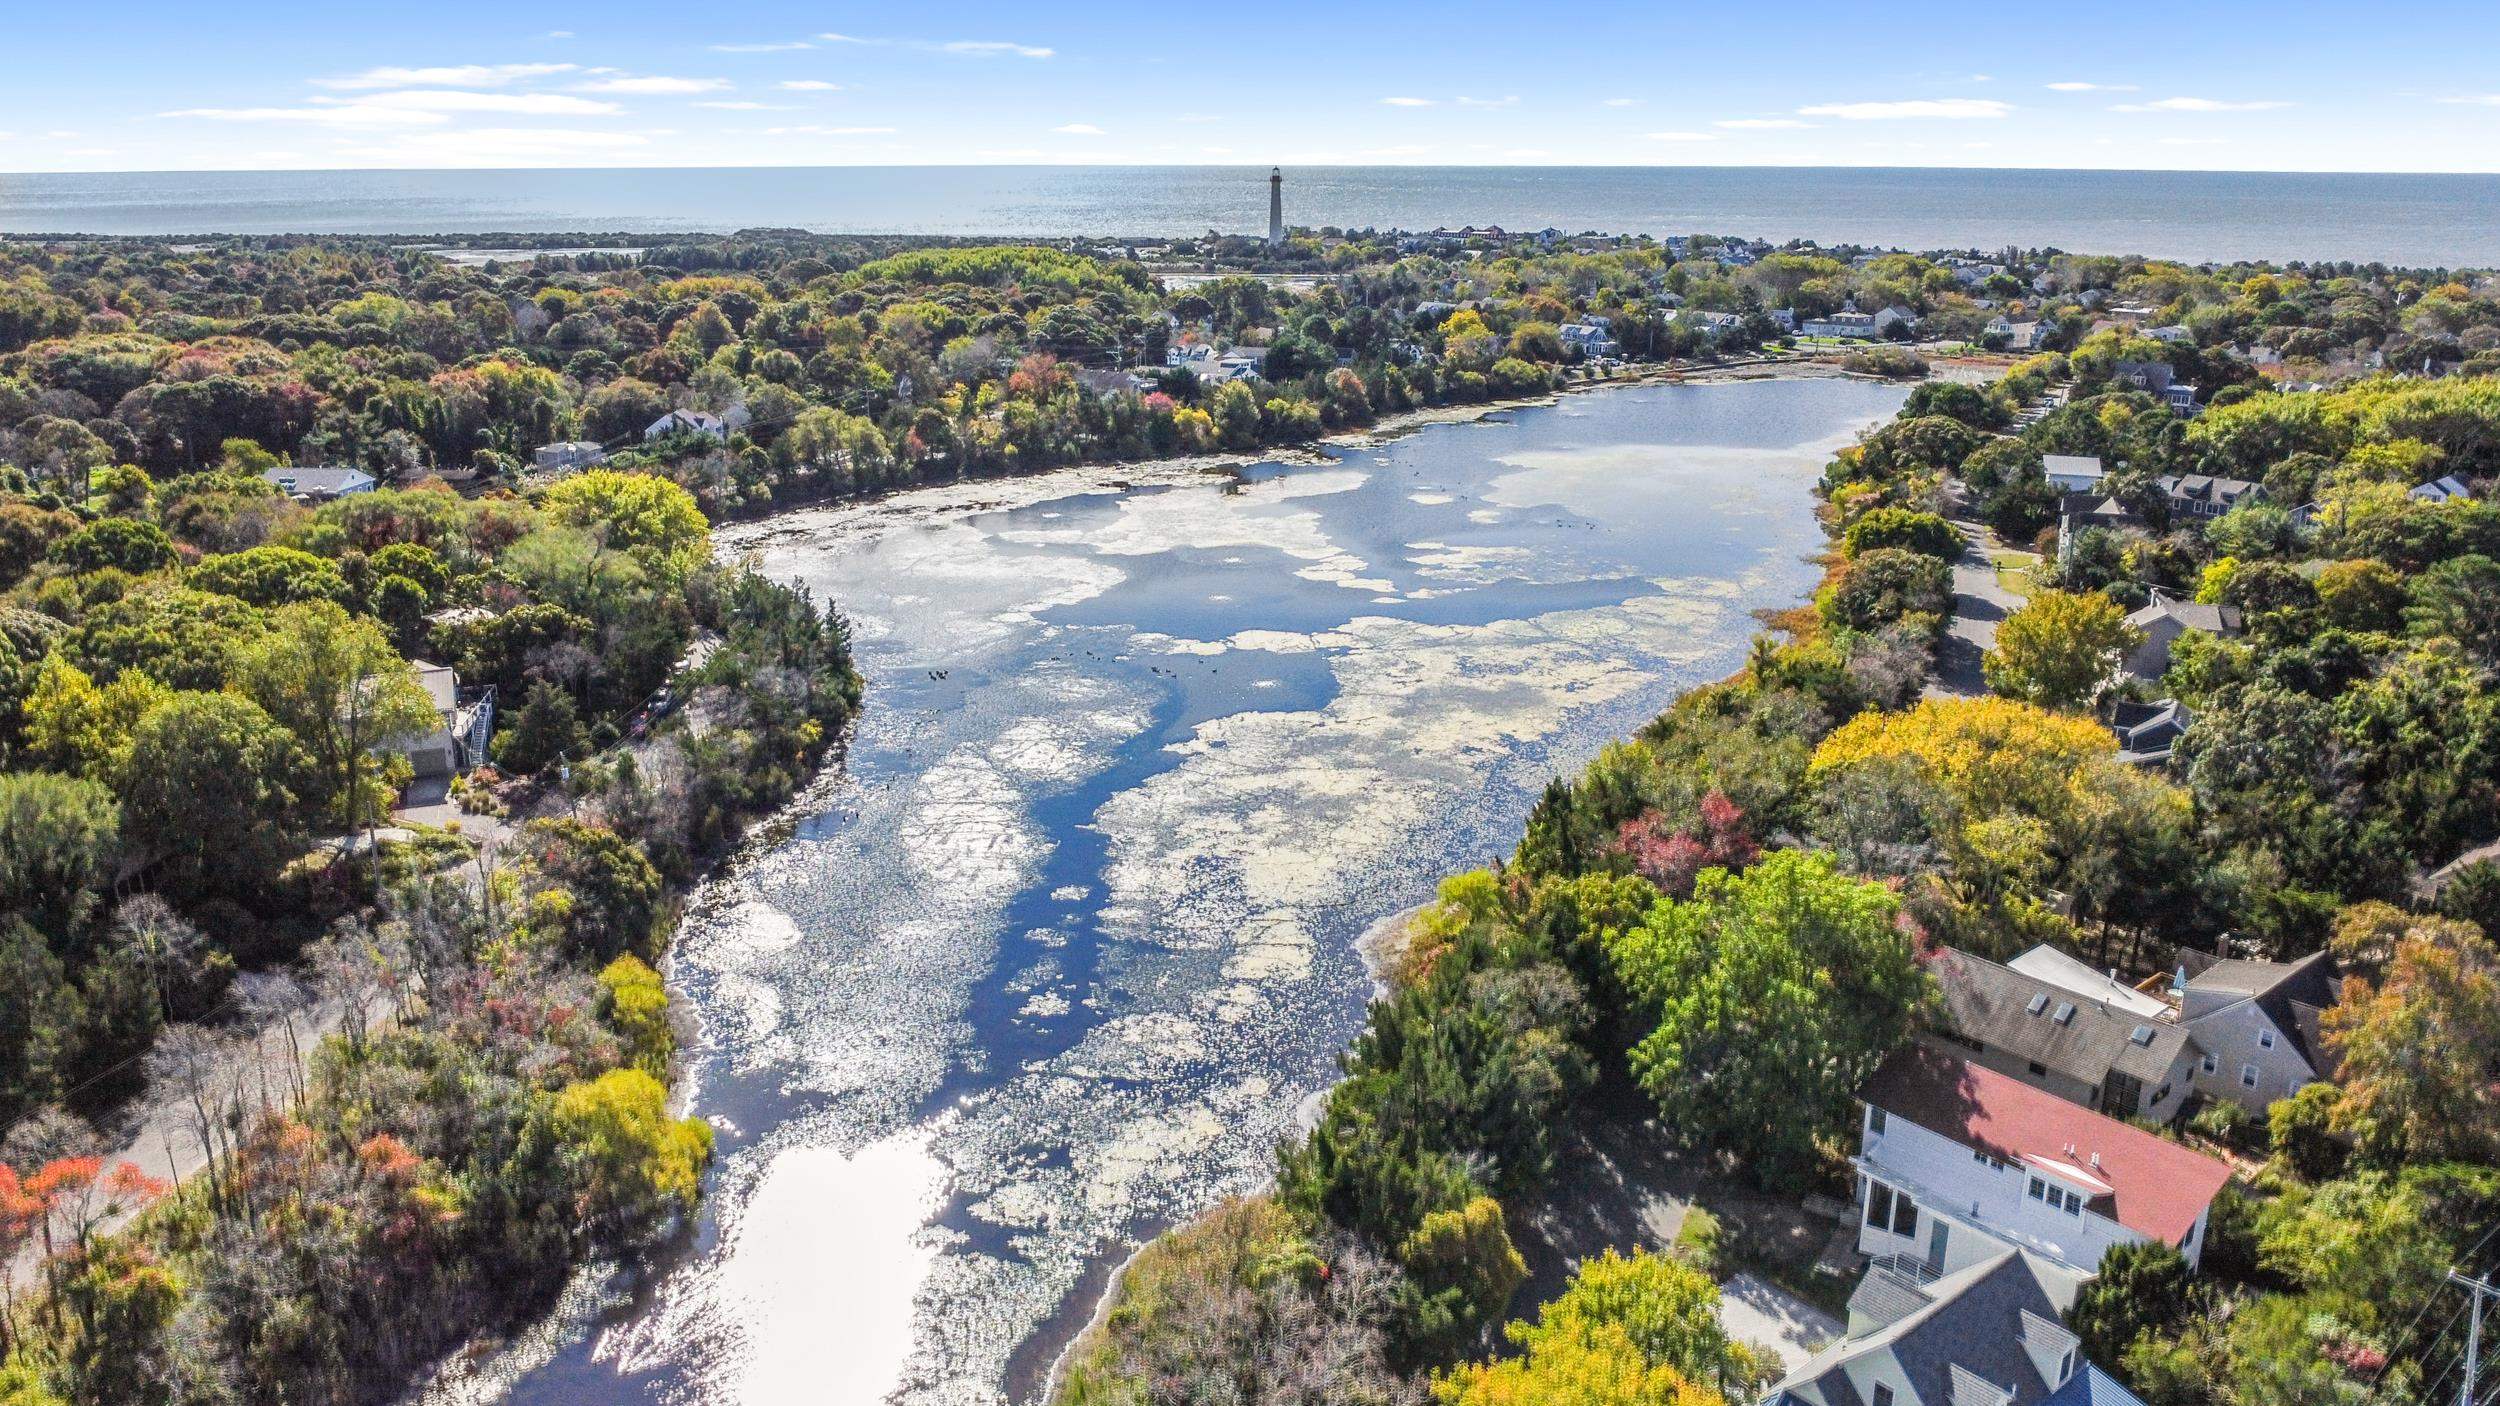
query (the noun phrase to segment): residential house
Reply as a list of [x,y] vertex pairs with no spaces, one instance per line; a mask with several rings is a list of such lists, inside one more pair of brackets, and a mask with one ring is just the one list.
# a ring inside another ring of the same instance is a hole
[[2263,486],[2255,482],[2233,478],[2203,475],[2164,475],[2157,482],[2168,500],[2173,520],[2219,517],[2244,501],[2264,498]]
[[2239,607],[2186,601],[2155,588],[2149,603],[2126,618],[2128,624],[2143,633],[2143,641],[2122,664],[2122,671],[2131,677],[2156,679],[2168,669],[2172,644],[2190,630],[2226,636],[2237,636],[2243,624]]
[[456,671],[448,666],[412,659],[408,667],[435,707],[438,723],[431,732],[402,744],[397,750],[409,758],[417,780],[438,779],[466,772],[486,762],[495,713],[495,691],[492,685],[463,690]]
[[2262,1116],[2270,1104],[2333,1075],[2335,1062],[2320,1034],[2320,1017],[2340,999],[2339,983],[2329,953],[2319,952],[2292,963],[2221,959],[2186,977],[2180,991],[2179,1017],[2201,1049],[2195,1087],[2207,1097],[2228,1098]]
[[1989,322],[1983,330],[1983,337],[1990,340],[2002,340],[2008,350],[2027,353],[2041,350],[2058,331],[2058,323],[2049,319],[2013,321],[2001,315]]
[[2044,475],[2049,485],[2063,493],[2098,493],[2106,474],[2102,461],[2096,456],[2050,454],[2043,457]]
[[566,441],[539,446],[533,452],[533,464],[537,469],[552,471],[570,470],[595,465],[605,460],[607,454],[600,443],[589,441]]
[[2141,1406],[2140,1402],[2083,1355],[2079,1338],[2060,1323],[2052,1272],[2019,1250],[2004,1250],[1927,1282],[1890,1268],[1871,1268],[1848,1300],[1848,1331],[1768,1389],[1764,1406]]
[[2168,763],[2192,721],[2190,710],[2173,698],[2147,703],[2119,702],[2114,705],[2110,726],[2118,741],[2118,760],[2132,764],[2159,765]]
[[2017,1249],[2035,1255],[2045,1293],[2061,1313],[2114,1244],[2152,1242],[2175,1246],[2192,1267],[2199,1263],[2211,1202],[2231,1177],[2228,1164],[1924,1043],[1913,1043],[1889,1057],[1862,1088],[1858,1251],[1914,1282],[1932,1281]]
[[2147,339],[2166,344],[2170,344],[2192,341],[2193,335],[2188,328],[2182,325],[2173,324],[2143,329],[2137,334]]
[[645,440],[656,440],[680,433],[696,434],[723,442],[728,438],[729,428],[720,417],[701,411],[680,409],[668,412],[651,423],[642,433]]
[[2152,395],[2161,395],[2171,384],[2176,373],[2168,363],[2152,361],[2119,360],[2110,372],[2112,381]]
[[1822,318],[1807,319],[1801,322],[1798,331],[1802,336],[1843,339],[1872,340],[1882,335],[1875,315],[1858,312],[1853,300],[1846,303],[1843,310]]
[[[2167,1007],[2109,979],[2092,976],[2085,990],[1947,947],[1927,964],[1942,996],[1930,1037],[1978,1064],[2075,1103],[2118,1117],[2167,1121],[2180,1115],[2189,1098],[2198,1053],[2185,1028],[2170,1019]],[[2116,989],[2108,999],[2097,989],[2105,985]]]
[[1128,371],[1081,368],[1075,372],[1075,379],[1089,391],[1098,396],[1110,396],[1141,393],[1147,388],[1145,380]]
[[1619,346],[1610,334],[1610,324],[1606,319],[1592,318],[1586,321],[1562,324],[1557,330],[1560,340],[1566,349],[1591,359],[1611,357],[1619,354]]
[[2174,381],[2160,392],[2166,407],[2175,413],[2192,416],[2197,413],[2197,387],[2193,384]]
[[1885,336],[1897,327],[1906,333],[1914,331],[1918,321],[1917,315],[1909,308],[1895,304],[1883,308],[1874,315],[1873,329],[1878,337]]
[[289,466],[264,471],[261,476],[297,501],[314,502],[374,491],[378,486],[378,479],[358,469],[331,467]]
[[2445,476],[2411,488],[2407,493],[2410,499],[2433,503],[2442,503],[2454,501],[2470,501],[2474,496],[2467,485],[2456,476]]
[[1788,334],[1796,334],[1799,324],[1797,314],[1793,308],[1782,307],[1767,310],[1766,315],[1780,332]]

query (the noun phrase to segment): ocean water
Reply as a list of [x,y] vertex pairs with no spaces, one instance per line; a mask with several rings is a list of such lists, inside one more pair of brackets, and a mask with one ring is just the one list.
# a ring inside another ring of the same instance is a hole
[[[1701,232],[1929,248],[2028,246],[2197,260],[2353,260],[2447,267],[2500,265],[2500,175],[1819,168],[1327,167],[1286,172],[1286,215],[1294,225],[1423,228],[1472,224],[1663,236]],[[824,232],[1047,237],[1157,237],[1265,229],[1266,167],[964,167],[0,174],[0,233],[191,234],[347,233],[408,234],[725,231],[747,227],[797,227]]]
[[701,1031],[688,1050],[687,1098],[720,1132],[699,1234],[640,1285],[583,1283],[547,1324],[431,1397],[435,1406],[988,1406],[1033,1400],[1116,1263],[1147,1236],[1267,1177],[1276,1141],[1329,1082],[1371,992],[1356,943],[1368,928],[1428,897],[1439,877],[1508,852],[1537,790],[1695,685],[1739,666],[1759,608],[1793,605],[1817,579],[1810,486],[1832,449],[1899,408],[1902,388],[1834,379],[1612,390],[1301,462],[1238,470],[1082,470],[787,517],[729,531],[723,544],[848,611],[870,692],[844,767],[693,898],[669,975]]

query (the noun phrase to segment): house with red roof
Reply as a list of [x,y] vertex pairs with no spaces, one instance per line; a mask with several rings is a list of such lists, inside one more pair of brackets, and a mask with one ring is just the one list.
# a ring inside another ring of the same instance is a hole
[[1859,1091],[1862,1108],[1858,1248],[1878,1266],[1925,1283],[2018,1248],[2034,1257],[2061,1313],[2113,1245],[2152,1240],[2178,1248],[2192,1268],[2200,1259],[2210,1205],[2232,1174],[2227,1164],[1930,1045],[1917,1043],[1893,1054]]

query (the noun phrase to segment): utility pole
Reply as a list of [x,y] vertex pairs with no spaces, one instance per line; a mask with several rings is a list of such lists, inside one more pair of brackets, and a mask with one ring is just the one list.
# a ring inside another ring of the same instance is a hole
[[2450,1281],[2467,1289],[2472,1295],[2468,1339],[2464,1361],[2464,1380],[2460,1389],[2459,1406],[2474,1406],[2477,1396],[2479,1361],[2479,1343],[2484,1305],[2487,1298],[2500,1297],[2500,1291],[2484,1279],[2472,1277],[2453,1270],[2447,1276]]

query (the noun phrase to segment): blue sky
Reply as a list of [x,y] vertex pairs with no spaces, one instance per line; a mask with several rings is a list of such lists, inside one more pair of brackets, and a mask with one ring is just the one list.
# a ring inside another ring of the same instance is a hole
[[1847,3],[1497,4],[1044,5],[555,4],[467,0],[391,5],[124,0],[103,24],[87,5],[29,0],[13,18],[8,82],[0,87],[0,171],[389,167],[1042,163],[1868,165],[2500,172],[2500,4],[2197,4],[2109,8]]

